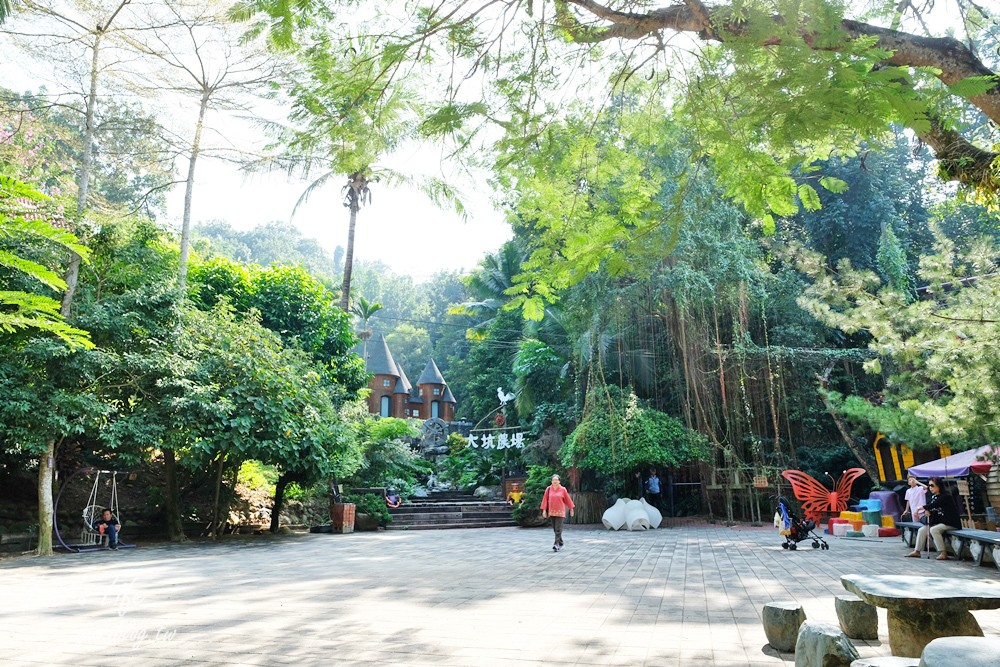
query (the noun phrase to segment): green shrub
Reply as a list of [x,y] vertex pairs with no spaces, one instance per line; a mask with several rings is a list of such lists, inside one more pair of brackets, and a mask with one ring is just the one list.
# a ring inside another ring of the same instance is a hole
[[285,499],[303,502],[316,498],[327,496],[329,492],[327,482],[321,482],[311,486],[303,487],[293,482],[288,484],[285,491]]
[[345,503],[352,503],[356,505],[356,513],[361,513],[373,517],[381,527],[387,526],[392,521],[392,517],[389,513],[385,503],[385,499],[381,495],[364,493],[362,494],[345,494],[343,497]]
[[565,466],[577,466],[595,471],[608,477],[616,477],[652,466],[663,468],[707,459],[710,451],[705,437],[687,427],[679,420],[664,413],[642,405],[631,390],[622,391],[617,386],[596,387],[588,395],[588,408],[580,423],[565,441],[560,451],[561,462]]
[[483,450],[467,447],[457,453],[449,455],[440,461],[439,477],[456,488],[468,490],[481,485],[497,485],[501,483],[500,473],[504,460],[504,451],[498,450]]
[[448,447],[451,455],[457,454],[468,447],[468,439],[457,432],[449,434],[445,443]]
[[242,484],[249,488],[254,490],[263,489],[273,496],[275,492],[275,485],[279,477],[279,473],[275,467],[264,464],[256,460],[248,460],[241,465],[237,476],[237,482]]

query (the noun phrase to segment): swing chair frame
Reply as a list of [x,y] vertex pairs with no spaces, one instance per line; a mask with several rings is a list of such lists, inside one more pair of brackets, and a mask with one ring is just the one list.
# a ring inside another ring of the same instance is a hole
[[[127,472],[101,469],[94,467],[85,467],[77,470],[71,474],[61,486],[53,510],[53,526],[55,534],[61,548],[71,553],[80,553],[106,550],[103,544],[104,535],[93,529],[93,523],[97,519],[98,511],[106,508],[111,510],[116,519],[121,520],[118,510],[117,474],[132,474],[131,470]],[[82,514],[84,525],[81,535],[80,543],[68,544],[61,534],[58,520],[60,503],[65,491],[76,477],[96,472],[94,485]],[[105,474],[110,475],[112,485],[111,498],[108,506],[96,504],[96,496],[101,477]],[[135,544],[126,544],[119,541],[117,545],[117,549],[135,548]]]

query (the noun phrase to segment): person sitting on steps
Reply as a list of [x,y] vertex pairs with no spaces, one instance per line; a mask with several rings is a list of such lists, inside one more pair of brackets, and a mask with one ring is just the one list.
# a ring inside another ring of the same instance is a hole
[[400,496],[394,492],[390,490],[389,494],[385,498],[386,506],[389,508],[397,508],[401,506],[402,500]]
[[106,508],[102,512],[101,518],[95,522],[93,528],[98,531],[101,535],[107,535],[109,540],[109,549],[114,550],[118,550],[118,546],[117,535],[121,528],[116,517],[114,517],[110,509]]

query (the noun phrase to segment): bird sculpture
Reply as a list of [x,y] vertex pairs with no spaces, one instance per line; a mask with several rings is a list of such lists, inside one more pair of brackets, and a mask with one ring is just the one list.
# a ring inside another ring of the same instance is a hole
[[502,387],[497,387],[497,394],[502,406],[504,406],[511,400],[515,398],[514,393],[504,393]]

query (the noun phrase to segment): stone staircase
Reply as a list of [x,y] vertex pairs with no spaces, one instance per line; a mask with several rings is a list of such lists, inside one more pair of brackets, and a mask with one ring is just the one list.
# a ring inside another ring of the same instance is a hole
[[464,528],[503,527],[516,525],[512,518],[511,509],[504,501],[486,500],[478,499],[467,493],[451,491],[433,492],[426,498],[415,498],[398,508],[388,509],[393,519],[386,529],[391,530],[422,530]]

